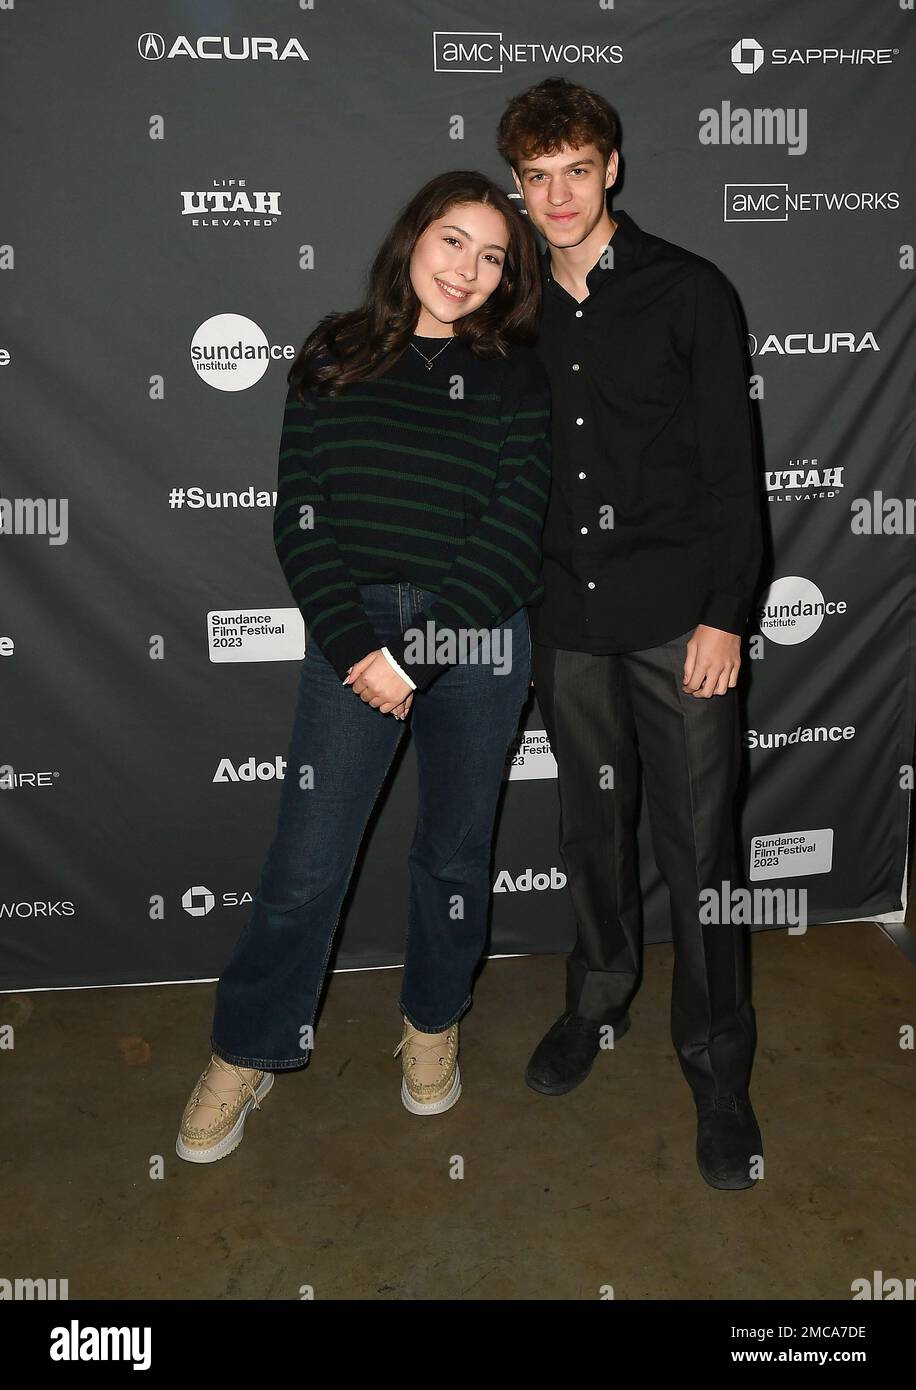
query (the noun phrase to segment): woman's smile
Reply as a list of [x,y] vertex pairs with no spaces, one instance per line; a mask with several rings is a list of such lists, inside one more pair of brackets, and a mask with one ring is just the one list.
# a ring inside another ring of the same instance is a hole
[[471,290],[463,290],[448,283],[434,276],[434,281],[446,297],[457,302],[462,302],[468,298],[471,293]]

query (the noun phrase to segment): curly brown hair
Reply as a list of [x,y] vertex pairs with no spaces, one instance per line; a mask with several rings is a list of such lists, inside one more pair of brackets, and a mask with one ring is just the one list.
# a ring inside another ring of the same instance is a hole
[[349,384],[382,374],[404,351],[417,324],[421,305],[410,279],[410,259],[415,244],[427,227],[454,206],[481,203],[503,214],[509,239],[500,284],[479,308],[454,322],[453,334],[479,358],[506,357],[514,344],[534,341],[541,298],[541,280],[537,243],[531,226],[499,186],[478,171],[450,171],[429,180],[402,209],[371,264],[365,301],[355,310],[327,314],[308,335],[286,377],[301,400],[311,386],[320,395],[338,396]]
[[518,175],[522,161],[542,155],[555,153],[565,145],[576,147],[594,143],[606,162],[617,147],[619,128],[617,116],[607,101],[595,92],[558,77],[546,79],[512,98],[505,110],[498,126],[497,145],[500,152]]

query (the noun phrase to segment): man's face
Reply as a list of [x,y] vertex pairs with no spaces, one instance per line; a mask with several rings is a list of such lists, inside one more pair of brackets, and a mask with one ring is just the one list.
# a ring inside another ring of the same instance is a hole
[[502,214],[486,204],[453,204],[441,218],[431,223],[417,240],[411,256],[410,271],[412,285],[426,313],[442,324],[450,324],[479,308],[499,285],[508,248],[508,233]]
[[606,164],[594,144],[576,147],[564,146],[556,153],[522,161],[519,176],[513,169],[513,178],[523,198],[530,221],[552,246],[564,249],[578,245],[586,239],[605,214],[605,192],[616,180],[618,156],[615,150]]

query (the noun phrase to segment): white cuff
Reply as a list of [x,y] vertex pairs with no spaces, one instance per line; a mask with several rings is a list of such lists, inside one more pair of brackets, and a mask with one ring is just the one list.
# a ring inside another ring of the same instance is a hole
[[387,648],[383,646],[380,650],[384,655],[391,666],[408,684],[412,690],[416,690],[417,686],[395,660]]

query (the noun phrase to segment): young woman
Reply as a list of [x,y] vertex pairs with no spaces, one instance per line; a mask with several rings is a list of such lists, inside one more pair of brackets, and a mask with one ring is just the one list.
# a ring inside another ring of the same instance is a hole
[[219,981],[208,1063],[186,1104],[176,1148],[193,1163],[219,1160],[239,1144],[250,1107],[258,1108],[276,1073],[308,1062],[320,992],[343,901],[367,822],[410,716],[419,770],[418,817],[409,859],[410,899],[401,1011],[402,1102],[413,1115],[441,1114],[457,1101],[459,1020],[470,1004],[472,978],[485,946],[494,819],[507,751],[529,688],[530,644],[526,607],[543,598],[540,541],[549,488],[549,386],[532,348],[540,305],[540,269],[534,233],[498,187],[477,172],[451,172],[427,182],[403,210],[374,260],[363,306],[321,320],[291,367],[281,442],[274,534],[278,558],[309,629],[277,824],[247,924]]

